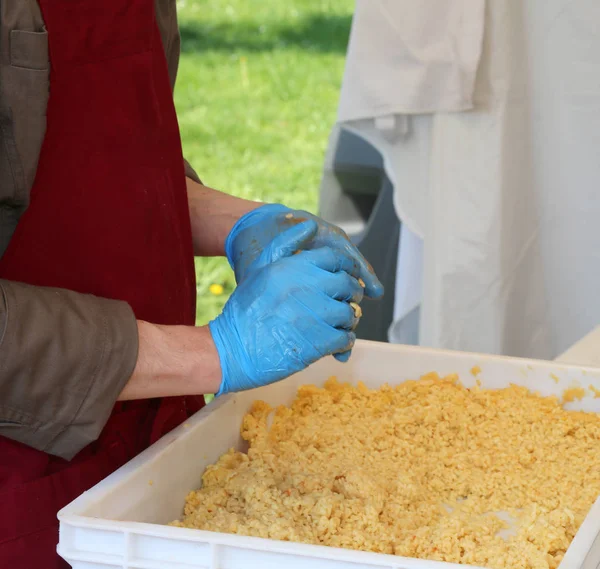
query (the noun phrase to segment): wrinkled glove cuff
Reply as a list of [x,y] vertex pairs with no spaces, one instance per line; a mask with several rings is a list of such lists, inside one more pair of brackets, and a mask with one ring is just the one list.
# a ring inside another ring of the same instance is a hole
[[209,323],[209,328],[219,356],[222,375],[219,391],[215,394],[217,398],[232,391],[238,391],[252,387],[254,385],[244,386],[244,378],[249,378],[249,374],[244,370],[243,363],[245,360],[245,354],[239,352],[235,347],[242,345],[241,339],[229,337],[237,334],[234,326],[229,326],[227,322],[227,314],[223,313]]
[[216,347],[219,358],[222,377],[219,389],[215,395],[218,397],[229,392],[228,385],[228,378],[231,377],[227,355],[228,348],[224,337],[221,331],[221,327],[217,318],[209,322],[208,326],[214,343]]

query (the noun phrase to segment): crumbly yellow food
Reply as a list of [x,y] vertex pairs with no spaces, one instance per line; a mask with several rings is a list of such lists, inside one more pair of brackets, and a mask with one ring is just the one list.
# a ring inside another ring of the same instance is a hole
[[584,398],[586,394],[585,389],[581,387],[573,387],[563,391],[562,398],[562,402],[565,403],[571,402],[576,400],[580,400]]
[[362,316],[362,310],[359,304],[358,304],[354,302],[351,302],[349,303],[352,308],[354,312],[355,318],[361,318]]
[[[230,450],[204,472],[201,489],[187,495],[184,518],[172,525],[483,566],[493,568],[544,569],[557,567],[583,519],[600,492],[600,418],[595,414],[563,410],[557,398],[542,398],[517,385],[501,390],[465,389],[454,376],[442,378],[432,374],[415,381],[376,390],[328,381],[323,389],[312,386],[301,387],[291,407],[276,408],[270,429],[267,420],[272,410],[263,402],[256,402],[243,420],[242,435],[249,443],[248,454]],[[508,513],[514,520],[512,535],[505,520]]]

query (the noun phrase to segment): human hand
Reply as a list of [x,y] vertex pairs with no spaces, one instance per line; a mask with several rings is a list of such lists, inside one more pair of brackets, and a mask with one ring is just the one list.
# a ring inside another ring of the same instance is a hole
[[314,240],[319,228],[317,222],[310,219],[274,237],[255,259],[256,266],[245,275],[220,314],[209,326],[221,363],[222,381],[218,394],[248,389],[272,383],[299,371],[326,355],[348,353],[355,341],[354,329],[358,321],[350,302],[361,302],[364,288],[359,284],[356,259],[347,251],[322,247],[305,251],[306,244]]
[[279,204],[266,204],[241,217],[229,234],[225,243],[226,255],[234,270],[237,282],[241,283],[249,273],[264,266],[264,259],[261,255],[274,239],[288,229],[307,220],[313,221],[317,226],[317,231],[314,237],[304,243],[302,249],[309,250],[327,247],[337,254],[342,254],[351,259],[356,266],[355,271],[364,284],[365,295],[371,298],[380,298],[383,294],[383,287],[370,265],[356,247],[351,242],[343,230],[305,211],[293,210]]

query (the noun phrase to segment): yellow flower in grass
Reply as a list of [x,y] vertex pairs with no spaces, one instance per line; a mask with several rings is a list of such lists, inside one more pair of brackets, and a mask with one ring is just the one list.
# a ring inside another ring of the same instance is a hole
[[209,289],[210,293],[217,296],[223,294],[224,290],[224,287],[220,284],[215,284],[217,283],[209,285]]

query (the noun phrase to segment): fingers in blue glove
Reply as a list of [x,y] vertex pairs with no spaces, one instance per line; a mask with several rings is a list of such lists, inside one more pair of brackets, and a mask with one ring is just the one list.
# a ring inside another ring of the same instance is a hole
[[[384,287],[377,277],[372,267],[360,253],[359,253],[360,257],[357,259],[360,267],[360,276],[364,283],[364,294],[371,299],[377,299],[382,297],[384,293]],[[355,252],[358,252],[357,248]]]
[[302,220],[315,219],[319,226],[319,231],[312,245],[313,248],[327,246],[336,251],[345,251],[347,255],[355,261],[357,266],[357,276],[361,277],[365,285],[365,294],[370,298],[381,298],[385,289],[377,277],[372,267],[358,249],[351,241],[348,235],[340,228],[321,219],[307,212],[299,211],[286,212],[284,211],[277,211],[277,225],[282,232],[286,226],[290,226]]
[[357,281],[361,277],[359,264],[353,256],[346,251],[334,250],[325,245],[320,248],[308,251],[302,251],[300,254],[309,262],[325,271],[333,273],[343,271],[354,277]]
[[[350,303],[343,303],[351,310],[351,314],[347,312],[346,323],[350,330],[354,331],[358,325],[362,312],[360,309],[359,305],[354,302]],[[339,353],[334,354],[334,358],[342,363],[346,363],[350,359],[352,351],[353,350],[349,349]]]
[[[383,294],[384,290],[383,286],[377,277],[372,267],[360,252],[356,246],[351,243],[347,235],[341,229],[337,228],[338,232],[335,232],[326,239],[322,240],[323,245],[328,245],[328,241],[332,241],[336,245],[331,247],[345,252],[347,256],[351,258],[356,265],[355,275],[361,278],[364,283],[364,291],[366,296],[373,299],[380,298]],[[319,234],[316,240],[321,240]]]
[[339,330],[352,331],[356,328],[358,321],[355,311],[349,303],[336,300],[327,296],[315,295],[304,298],[303,300],[304,308],[314,313],[318,313],[323,321],[330,326]]
[[356,260],[346,252],[334,251],[327,247],[306,251],[302,247],[313,239],[317,231],[318,227],[314,220],[308,220],[289,228],[274,239],[253,264],[252,269],[256,270],[270,264],[297,253],[310,263],[323,270],[326,274],[320,275],[326,294],[336,299],[360,302],[364,295],[364,283],[360,284],[360,268]]
[[313,240],[318,231],[318,224],[313,220],[308,220],[288,228],[279,234],[267,245],[258,258],[252,265],[252,270],[257,270],[267,265],[278,261],[283,258],[292,256],[296,252],[305,248]]
[[313,220],[318,226],[318,230],[313,239],[303,243],[301,249],[314,249],[328,247],[337,253],[343,252],[356,262],[357,269],[348,272],[360,277],[365,284],[365,295],[371,298],[377,298],[383,295],[383,287],[374,272],[371,266],[343,230],[305,211],[293,210],[278,204],[266,204],[244,216],[235,224],[226,241],[226,252],[230,263],[234,269],[237,282],[241,282],[249,272],[262,268],[261,264],[254,264],[256,260],[277,236],[304,221]]
[[350,350],[349,350],[344,352],[336,354],[335,353],[333,357],[337,360],[342,363],[344,363],[348,362],[351,356],[352,351]]
[[322,285],[325,293],[336,300],[359,303],[362,301],[364,294],[364,288],[360,285],[359,280],[351,276],[344,271],[333,273],[327,271],[323,271],[322,280]]
[[[224,308],[223,313],[210,323],[210,329],[219,355],[223,377],[219,394],[265,385],[284,378],[304,368],[324,356],[348,352],[355,343],[354,329],[357,318],[348,302],[334,298],[334,294],[344,298],[352,298],[361,287],[356,280],[347,275],[340,279],[340,272],[332,273],[320,267],[336,268],[331,256],[317,251],[309,251],[282,258],[250,274],[236,289]],[[298,229],[299,240],[304,234]],[[331,281],[337,282],[334,289]]]
[[[359,276],[360,268],[355,258],[345,252],[335,251],[325,247],[309,251],[302,251],[298,254],[323,271],[320,277],[325,294],[336,300],[345,302],[338,302],[334,305],[329,305],[329,311],[335,313],[337,318],[327,320],[332,327],[354,330],[358,324],[359,320],[355,310],[348,302],[360,303],[363,299],[365,284]],[[340,361],[344,362],[348,361],[351,355],[351,348],[337,353],[333,352],[334,357]],[[354,335],[350,345],[354,345],[355,337]],[[350,275],[355,274],[357,278]]]
[[[355,308],[362,299],[363,295],[363,288],[356,279],[344,272],[340,272],[331,274],[324,271],[323,280],[323,285],[325,292],[333,299],[337,299],[327,303],[325,310],[325,318],[328,324],[336,328],[350,331],[354,331],[359,323],[360,315]],[[332,354],[339,362],[345,363],[350,359],[352,348]],[[353,335],[349,337],[349,344],[353,347],[356,337]],[[352,300],[353,306],[348,302]]]
[[339,347],[332,351],[333,356],[344,353],[351,351],[356,341],[356,335],[352,332],[340,332],[338,345]]
[[250,270],[250,268],[271,242],[281,233],[293,226],[286,220],[285,215],[293,210],[279,204],[265,204],[241,217],[235,224],[227,237],[225,244],[226,256],[235,273],[238,284]]

